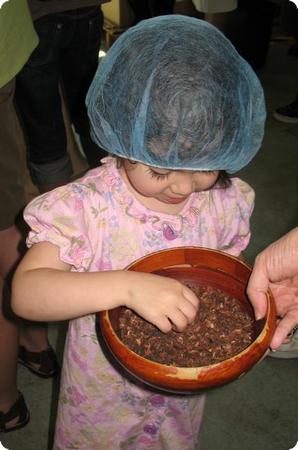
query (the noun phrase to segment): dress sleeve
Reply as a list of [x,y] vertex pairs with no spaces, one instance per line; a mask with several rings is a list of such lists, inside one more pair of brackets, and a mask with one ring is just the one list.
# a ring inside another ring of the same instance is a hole
[[84,189],[74,183],[56,189],[48,193],[41,195],[29,203],[24,212],[24,219],[31,228],[27,240],[28,247],[40,242],[47,241],[59,247],[59,254],[61,261],[71,265],[77,271],[87,271],[92,258],[92,250],[88,234],[88,220],[85,206],[88,201],[88,195]]
[[218,234],[219,249],[233,255],[238,256],[247,246],[250,240],[251,235],[250,228],[250,219],[254,206],[255,192],[246,182],[238,178],[232,178],[230,188],[214,190],[215,197],[213,204],[214,211],[213,212],[214,224]]

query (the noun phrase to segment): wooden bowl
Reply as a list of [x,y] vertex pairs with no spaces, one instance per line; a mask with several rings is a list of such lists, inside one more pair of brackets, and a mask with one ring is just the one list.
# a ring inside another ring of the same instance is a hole
[[[255,365],[264,355],[268,349],[276,327],[276,313],[275,304],[272,294],[267,292],[267,316],[262,320],[254,322],[254,341],[242,352],[221,362],[211,365],[191,368],[187,367],[178,367],[157,363],[140,356],[128,348],[119,338],[119,315],[122,308],[97,313],[97,330],[109,353],[118,368],[124,369],[124,374],[149,386],[163,391],[187,394],[198,392],[203,389],[219,386],[232,381],[243,375]],[[254,318],[253,310],[246,294],[246,286],[251,273],[251,268],[241,260],[226,253],[205,248],[183,247],[153,253],[134,262],[126,269],[141,272],[158,273],[176,278],[183,282],[197,282],[221,289],[224,293],[238,299]]]

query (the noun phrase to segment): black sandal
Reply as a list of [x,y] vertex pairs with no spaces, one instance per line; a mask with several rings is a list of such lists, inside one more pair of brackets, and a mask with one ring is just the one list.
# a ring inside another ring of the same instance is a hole
[[[48,378],[53,377],[59,372],[59,365],[57,361],[56,356],[51,346],[47,349],[39,352],[33,352],[29,351],[23,346],[19,346],[18,361],[32,372],[40,377],[44,378]],[[40,366],[36,368],[35,364]]]
[[[30,419],[30,414],[25,402],[23,395],[19,392],[19,397],[11,408],[7,413],[0,412],[0,432],[8,432],[16,430],[26,426]],[[7,428],[7,423],[18,417],[18,421],[13,425]]]

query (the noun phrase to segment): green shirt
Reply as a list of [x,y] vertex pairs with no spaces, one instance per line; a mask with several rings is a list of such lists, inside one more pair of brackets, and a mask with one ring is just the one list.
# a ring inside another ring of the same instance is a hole
[[27,4],[27,0],[9,0],[0,6],[0,88],[9,82],[21,69],[38,43],[38,37],[33,27],[31,16]]

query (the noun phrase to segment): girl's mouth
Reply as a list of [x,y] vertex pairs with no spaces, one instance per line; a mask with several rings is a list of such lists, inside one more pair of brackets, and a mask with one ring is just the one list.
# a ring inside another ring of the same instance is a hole
[[173,204],[177,204],[181,203],[187,199],[187,197],[178,197],[180,198],[174,197],[166,197],[166,202],[169,203]]

